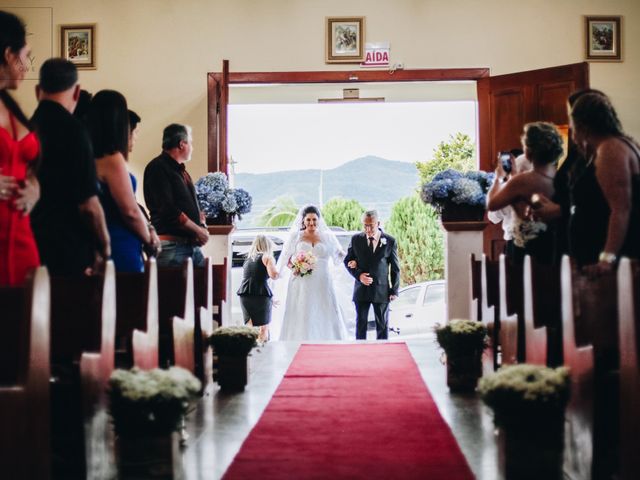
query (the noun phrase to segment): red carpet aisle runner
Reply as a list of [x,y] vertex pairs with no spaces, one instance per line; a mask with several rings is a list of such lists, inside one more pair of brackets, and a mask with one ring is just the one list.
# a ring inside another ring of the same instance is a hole
[[442,480],[473,479],[472,474],[448,426],[442,418],[420,375],[415,363],[404,342],[374,345],[302,345],[264,413],[225,474],[224,479],[417,479]]

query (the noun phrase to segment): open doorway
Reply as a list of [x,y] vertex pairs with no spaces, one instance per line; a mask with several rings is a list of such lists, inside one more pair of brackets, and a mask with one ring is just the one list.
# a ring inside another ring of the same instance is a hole
[[[383,228],[397,239],[405,232],[386,228],[393,210],[397,218],[401,209],[400,200],[417,196],[421,182],[416,163],[430,161],[438,146],[460,136],[467,138],[470,145],[476,147],[478,113],[475,81],[453,81],[449,82],[417,82],[361,83],[355,88],[350,84],[231,85],[229,89],[228,128],[229,175],[234,187],[248,191],[253,197],[252,211],[237,223],[232,238],[234,258],[232,262],[231,291],[235,291],[241,279],[241,266],[252,239],[259,233],[267,233],[278,246],[284,242],[289,223],[301,205],[314,204],[324,212],[339,199],[355,203],[362,209],[376,209],[379,213]],[[430,334],[435,323],[444,321],[443,244],[437,219],[432,219],[432,232],[427,229],[421,232],[438,250],[434,263],[438,264],[430,274],[403,267],[403,291],[392,307],[390,326],[402,337]],[[360,229],[359,214],[355,214],[355,223],[330,222],[331,214],[325,216],[346,250],[351,236]],[[240,308],[231,301],[235,323],[240,321]],[[275,211],[280,222],[271,225],[266,221]],[[347,291],[352,290],[352,284],[339,287]],[[412,239],[409,233],[403,246]],[[289,217],[283,216],[287,205]]]
[[[235,85],[283,85],[314,84],[319,87],[328,84],[345,83],[356,88],[359,84],[368,83],[384,84],[403,81],[408,85],[417,82],[471,81],[477,86],[478,152],[478,167],[489,172],[494,169],[496,153],[504,146],[518,143],[523,123],[540,120],[563,124],[567,123],[565,103],[568,94],[577,89],[589,87],[588,63],[581,63],[490,77],[489,68],[475,68],[387,71],[361,71],[281,72],[229,72],[229,62],[225,60],[221,72],[208,74],[208,170],[229,172],[227,143],[228,125],[229,87]],[[484,252],[494,258],[500,250],[502,233],[499,227],[484,229]]]

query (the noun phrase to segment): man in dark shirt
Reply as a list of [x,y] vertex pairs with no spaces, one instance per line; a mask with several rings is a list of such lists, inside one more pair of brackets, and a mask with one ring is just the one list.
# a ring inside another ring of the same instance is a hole
[[148,164],[144,173],[144,197],[151,216],[151,220],[161,240],[161,251],[157,260],[159,266],[180,266],[186,258],[192,257],[194,266],[203,266],[204,257],[199,246],[206,244],[209,238],[208,230],[203,224],[203,218],[198,206],[194,186],[184,164],[191,159],[192,147],[191,127],[172,123],[164,129],[162,145],[163,152]]
[[110,242],[103,211],[97,196],[97,185],[95,163],[89,137],[84,125],[72,115],[77,103],[80,90],[76,66],[70,62],[59,58],[46,60],[41,67],[39,85],[35,88],[40,103],[31,120],[40,139],[42,153],[38,176],[41,188],[41,197],[31,214],[31,221],[42,262],[52,274],[70,276],[86,274],[101,268],[103,263],[110,255]]

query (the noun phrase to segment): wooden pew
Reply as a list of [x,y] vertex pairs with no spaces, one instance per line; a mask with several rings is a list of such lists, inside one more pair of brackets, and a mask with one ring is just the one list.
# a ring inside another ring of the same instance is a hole
[[619,417],[620,393],[618,329],[617,280],[615,271],[592,278],[584,274],[575,275],[574,291],[576,298],[576,338],[578,342],[592,345],[594,354],[593,429],[593,478],[608,478],[616,473],[619,454]]
[[524,262],[523,282],[524,292],[524,312],[525,340],[525,356],[524,361],[530,364],[547,365],[547,327],[539,324],[537,329],[534,319],[534,289],[541,290],[540,285],[534,285],[533,281],[532,264],[532,260],[530,256],[526,254]]
[[560,269],[554,266],[539,264],[526,255],[524,263],[524,311],[525,337],[525,362],[555,367],[562,364],[562,340],[561,317],[560,284]]
[[470,254],[470,293],[469,297],[470,301],[469,309],[470,313],[470,319],[480,321],[482,313],[482,264],[481,260],[476,260],[475,254]]
[[640,459],[637,436],[640,431],[640,339],[638,335],[640,324],[640,273],[637,263],[632,263],[628,258],[622,258],[618,270],[619,343],[620,348],[620,480],[634,480],[640,478]]
[[228,272],[227,263],[228,262],[226,256],[222,264],[212,264],[212,282],[213,292],[212,290],[213,299],[212,299],[214,307],[217,307],[217,313],[214,314],[214,319],[218,322],[218,326],[222,326],[224,323],[223,314],[226,301],[227,276]]
[[130,368],[134,366],[144,369],[157,368],[159,364],[158,345],[158,292],[157,267],[155,258],[151,258],[147,263],[144,273],[118,273],[116,277],[117,310],[116,337],[122,349],[116,357],[120,368]]
[[0,306],[3,322],[0,340],[0,471],[4,478],[23,479],[49,479],[51,467],[50,448],[49,388],[50,368],[49,357],[50,341],[50,290],[49,277],[45,267],[39,267],[28,281],[26,287],[0,287]]
[[195,373],[195,353],[194,348],[195,326],[195,319],[193,273],[193,266],[192,259],[188,258],[185,265],[186,273],[186,285],[184,303],[184,311],[181,316],[175,315],[172,318],[172,332],[173,342],[174,364]]
[[513,364],[524,361],[524,319],[523,284],[523,272],[522,267],[508,261],[504,255],[500,255],[499,262],[499,295],[500,299],[499,320],[500,324],[499,341],[501,352],[501,365]]
[[195,357],[195,375],[202,383],[204,391],[212,378],[212,353],[208,343],[208,338],[213,331],[218,322],[214,322],[213,317],[213,278],[211,258],[208,256],[205,260],[205,267],[194,267],[194,283],[195,331],[194,345]]
[[488,373],[495,371],[499,366],[498,352],[500,347],[499,342],[500,323],[499,318],[500,312],[498,278],[498,262],[490,260],[483,254],[481,258],[481,320],[488,329],[490,341],[489,350],[488,354],[483,355],[483,372]]
[[593,430],[594,364],[594,354],[592,345],[579,346],[576,339],[574,305],[573,278],[574,274],[569,257],[565,255],[562,259],[561,268],[561,292],[564,365],[570,369],[571,379],[571,397],[567,408],[565,426],[565,459],[564,472],[567,477],[573,479],[591,479],[593,458]]
[[187,259],[182,267],[164,267],[158,269],[158,283],[159,327],[158,331],[159,337],[159,345],[160,367],[167,367],[175,364],[175,360],[173,340],[173,317],[178,316],[182,318],[192,318],[194,310],[193,275],[192,263],[188,266],[192,259]]
[[560,269],[558,265],[548,265],[532,262],[533,316],[535,326],[545,326],[547,334],[547,365],[554,367],[561,365],[563,360],[562,347],[562,320],[561,303]]
[[53,373],[51,396],[52,404],[52,425],[54,436],[54,458],[60,459],[60,463],[54,463],[54,475],[71,478],[79,476],[93,478],[107,477],[112,474],[114,463],[107,448],[112,434],[106,411],[107,407],[105,388],[114,366],[114,352],[116,315],[115,268],[112,261],[106,263],[104,276],[67,278],[55,277],[51,280],[51,358]]

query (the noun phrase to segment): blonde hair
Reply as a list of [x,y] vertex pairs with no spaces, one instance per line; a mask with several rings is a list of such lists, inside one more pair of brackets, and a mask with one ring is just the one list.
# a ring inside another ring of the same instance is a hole
[[253,260],[261,253],[271,256],[273,251],[273,243],[270,238],[259,233],[253,241],[247,256]]

